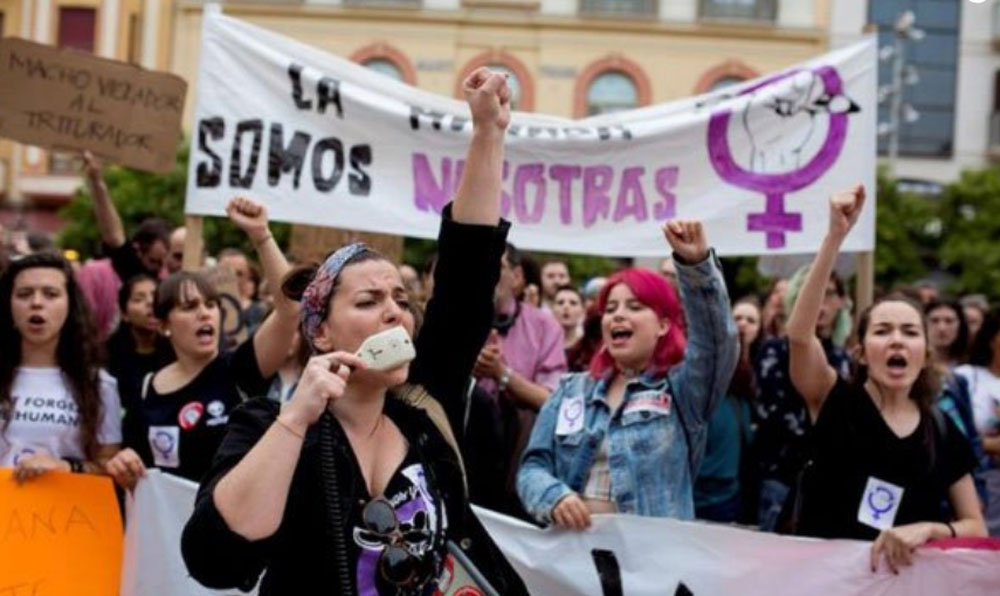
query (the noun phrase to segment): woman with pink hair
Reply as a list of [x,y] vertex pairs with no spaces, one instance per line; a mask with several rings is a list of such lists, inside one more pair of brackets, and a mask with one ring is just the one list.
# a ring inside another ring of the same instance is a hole
[[591,513],[624,513],[685,519],[694,518],[692,483],[705,447],[707,422],[728,385],[738,358],[737,330],[730,313],[729,299],[718,261],[708,247],[700,221],[671,221],[664,226],[664,234],[674,253],[684,311],[674,289],[659,274],[642,268],[626,269],[609,278],[598,297],[603,347],[592,359],[589,372],[566,375],[540,412],[519,469],[517,491],[527,511],[539,521],[576,529],[589,527]]

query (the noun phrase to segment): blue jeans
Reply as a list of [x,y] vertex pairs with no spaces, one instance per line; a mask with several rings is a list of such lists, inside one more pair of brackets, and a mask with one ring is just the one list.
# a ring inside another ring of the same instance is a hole
[[782,482],[774,479],[763,479],[761,484],[759,510],[759,524],[762,531],[775,532],[782,509],[790,491],[790,487]]

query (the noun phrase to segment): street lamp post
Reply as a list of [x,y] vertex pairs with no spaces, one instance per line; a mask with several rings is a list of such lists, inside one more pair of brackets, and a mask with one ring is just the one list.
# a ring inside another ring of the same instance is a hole
[[892,75],[890,83],[879,89],[879,103],[889,101],[889,119],[887,123],[880,123],[878,129],[879,134],[888,136],[887,162],[890,176],[894,176],[899,150],[899,140],[902,124],[916,122],[919,118],[919,113],[910,105],[903,101],[903,93],[906,86],[916,84],[919,79],[917,69],[911,64],[906,64],[905,60],[907,41],[921,41],[925,34],[923,30],[914,26],[915,18],[913,11],[905,11],[899,15],[894,26],[895,35],[893,45],[880,48],[879,59],[883,61],[892,60]]

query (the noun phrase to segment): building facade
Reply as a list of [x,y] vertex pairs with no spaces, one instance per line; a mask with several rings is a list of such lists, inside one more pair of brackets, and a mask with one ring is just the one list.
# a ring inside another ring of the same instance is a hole
[[[856,41],[867,22],[878,28],[881,47],[891,45],[894,34],[891,28],[900,13],[906,10],[914,11],[914,26],[922,30],[923,39],[906,42],[905,61],[916,69],[916,82],[905,87],[903,98],[918,113],[915,121],[903,123],[900,133],[899,158],[895,166],[895,176],[917,183],[927,182],[929,188],[956,180],[963,169],[982,167],[1000,158],[1000,3],[996,0],[883,0],[859,2],[837,0],[832,3],[830,41],[832,48]],[[889,59],[880,64],[880,85],[889,85],[891,77]],[[887,121],[886,109],[883,105],[879,120]],[[880,139],[880,151],[884,155],[885,139]]]
[[[228,14],[358,62],[432,92],[460,97],[460,83],[466,74],[482,64],[506,70],[512,77],[518,109],[573,117],[624,109],[680,98],[788,66],[859,38],[866,23],[887,23],[899,10],[914,8],[918,24],[929,23],[926,50],[915,50],[927,84],[911,99],[925,116],[922,124],[904,133],[898,175],[940,181],[954,180],[960,168],[984,164],[1000,142],[996,95],[994,81],[1000,66],[1000,54],[995,49],[997,0],[977,4],[960,0],[619,0],[291,0],[225,2],[222,9]],[[189,81],[187,124],[195,94],[203,3],[183,0],[0,0],[0,33],[76,48],[178,74]],[[0,217],[6,225],[26,224],[35,229],[57,231],[59,223],[53,212],[81,184],[73,157],[0,140]],[[937,53],[954,46],[953,67]]]

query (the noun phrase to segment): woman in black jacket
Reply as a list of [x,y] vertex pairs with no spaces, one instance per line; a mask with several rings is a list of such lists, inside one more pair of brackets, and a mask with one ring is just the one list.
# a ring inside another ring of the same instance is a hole
[[[195,511],[184,532],[181,549],[191,575],[208,587],[250,589],[265,569],[260,594],[307,594],[321,590],[339,594],[431,595],[441,587],[450,542],[460,546],[500,594],[527,594],[524,586],[472,513],[467,496],[464,473],[452,427],[460,430],[467,379],[492,322],[492,299],[509,225],[498,221],[504,132],[509,121],[509,93],[504,76],[483,68],[474,72],[464,83],[474,125],[464,176],[453,204],[443,213],[434,290],[416,346],[416,360],[387,371],[368,370],[355,354],[366,336],[400,325],[412,334],[415,319],[396,266],[361,244],[349,245],[332,254],[312,277],[302,296],[302,332],[317,354],[307,365],[292,399],[284,407],[265,399],[253,400],[232,414],[227,435],[199,491]],[[282,290],[294,296],[302,286],[293,275]]]

